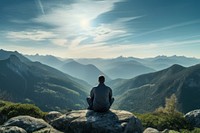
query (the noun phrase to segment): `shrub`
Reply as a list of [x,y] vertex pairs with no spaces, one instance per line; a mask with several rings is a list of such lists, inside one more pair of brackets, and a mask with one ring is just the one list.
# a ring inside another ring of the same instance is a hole
[[157,129],[160,130],[168,129],[177,130],[179,131],[181,129],[191,129],[191,127],[187,121],[185,119],[182,113],[177,111],[176,107],[177,101],[177,99],[175,95],[173,94],[170,98],[166,98],[165,105],[165,107],[160,107],[153,112],[152,113],[140,114],[137,115],[140,120],[142,121],[143,126],[147,128],[148,127],[152,127]]
[[145,128],[150,127],[151,127],[155,128],[159,130],[170,129],[175,130],[186,129],[190,129],[190,126],[185,119],[181,113],[174,114],[158,113],[148,113],[146,114],[138,114],[137,117],[141,120],[143,125]]
[[1,111],[3,107],[8,106],[13,104],[14,103],[10,102],[0,100],[0,111]]
[[21,115],[27,115],[37,118],[43,118],[45,114],[44,112],[43,112],[37,107],[31,104],[10,104],[12,105],[5,106],[2,108],[0,112],[2,112],[0,113],[8,117],[9,118],[10,118]]
[[0,99],[0,124],[4,123],[4,122],[10,118],[21,115],[26,115],[31,116],[37,118],[45,118],[43,117],[47,114],[46,113],[41,111],[39,108],[34,105],[30,104],[26,104],[14,103],[2,101]]
[[155,112],[160,113],[170,114],[174,114],[179,113],[177,110],[176,105],[177,107],[177,99],[175,94],[172,94],[170,98],[166,98],[165,101],[165,107],[159,107],[159,108],[155,110]]
[[200,133],[200,128],[195,128],[192,130],[185,130],[187,129],[183,130],[185,129],[181,130],[181,133]]

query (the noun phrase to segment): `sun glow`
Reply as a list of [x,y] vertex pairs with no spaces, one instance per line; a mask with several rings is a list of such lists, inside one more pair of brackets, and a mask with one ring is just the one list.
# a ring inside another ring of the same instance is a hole
[[80,22],[80,24],[81,28],[86,29],[88,29],[90,26],[90,21],[87,19],[82,19]]

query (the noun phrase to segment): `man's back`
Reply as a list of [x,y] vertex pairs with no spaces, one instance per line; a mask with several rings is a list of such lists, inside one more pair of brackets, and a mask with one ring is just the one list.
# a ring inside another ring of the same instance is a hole
[[98,111],[105,111],[109,110],[110,106],[111,106],[110,102],[111,102],[112,95],[112,91],[110,87],[109,87],[104,84],[100,84],[96,87],[94,87],[91,91],[91,95],[90,93],[91,98],[95,98],[93,100],[93,110]]
[[114,98],[112,96],[112,92],[111,88],[107,86],[104,84],[105,80],[105,77],[103,76],[99,76],[99,85],[96,87],[92,88],[91,92],[90,93],[90,97],[86,97],[88,98],[86,99],[89,105],[88,109],[93,110],[99,112],[103,112],[108,111],[114,101]]

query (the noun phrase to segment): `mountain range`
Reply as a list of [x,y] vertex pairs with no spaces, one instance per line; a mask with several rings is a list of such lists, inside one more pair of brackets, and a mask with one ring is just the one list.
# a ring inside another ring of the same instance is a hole
[[[27,59],[18,53],[14,52],[7,52],[11,55],[6,59],[0,60],[0,91],[6,92],[10,99],[9,100],[16,102],[29,103],[33,103],[35,104],[44,110],[53,110],[80,109],[86,107],[85,98],[87,97],[89,90],[92,87],[84,81],[73,77],[55,69],[49,66],[42,64],[39,62],[32,62]],[[25,58],[26,62],[23,61]],[[19,57],[23,57],[22,59]]]
[[51,55],[46,55],[46,56],[35,54],[37,55],[26,55],[26,57],[33,61],[38,61],[55,68],[63,72],[72,76],[83,80],[87,82],[91,85],[96,85],[98,81],[97,79],[99,75],[104,75],[109,82],[111,80],[110,77],[109,77],[95,66],[96,65],[90,64],[82,64],[78,62],[73,59],[60,59],[56,57]]
[[120,58],[106,59],[102,59],[98,58],[96,59],[77,59],[76,61],[83,64],[88,64],[86,63],[94,64],[96,66],[105,73],[112,79],[122,78],[127,79],[132,78],[141,74],[149,73],[150,72],[154,72],[155,70],[151,68],[146,66],[139,62],[135,60],[131,60],[124,58]]
[[132,60],[128,61],[123,61],[111,62],[108,64],[106,69],[104,69],[105,73],[109,75],[110,77],[114,79],[118,78],[122,78],[129,79],[142,74],[153,72],[155,71],[154,69],[147,67],[140,63],[136,61]]
[[[178,104],[178,108],[180,111],[185,113],[200,107],[200,64],[193,66],[187,68],[176,64],[168,68],[157,72],[141,75],[131,79],[125,80],[119,80],[115,82],[121,82],[121,84],[117,83],[117,87],[114,83],[110,84],[113,89],[116,97],[115,108],[128,110],[130,111],[143,113],[145,112],[149,112],[153,111],[160,106],[164,106],[165,98],[169,97],[173,94],[177,95]],[[111,85],[114,84],[115,86]]]
[[55,68],[59,68],[60,66],[64,64],[65,63],[56,57],[51,55],[47,55],[43,56],[44,55],[35,54],[37,55],[25,55],[25,57],[26,57],[32,61],[38,61],[42,63],[50,66]]
[[0,49],[0,60],[4,60],[9,58],[11,56],[9,55],[14,55],[18,57],[18,59],[19,57],[21,61],[26,62],[30,62],[30,60],[29,59],[25,57],[21,54],[16,51],[6,51],[2,49]]
[[169,67],[173,65],[173,64],[177,64],[187,67],[200,63],[200,59],[195,58],[191,57],[179,56],[173,55],[175,56],[168,56],[170,57],[164,56],[159,56],[152,58],[147,58],[142,61],[140,59],[141,63],[143,63],[145,65],[155,69],[156,70],[161,70]]
[[99,58],[89,59],[77,59],[77,61],[83,64],[93,64],[95,65],[102,70],[107,69],[106,65],[107,66],[112,62],[122,62],[135,61],[142,64],[143,65],[147,67],[149,67],[157,71],[160,70],[167,68],[173,65],[174,64],[178,64],[187,67],[200,63],[200,59],[194,58],[194,57],[176,56],[177,55],[169,56],[165,56],[161,55],[163,56],[158,56],[151,58],[144,58],[126,57],[120,56],[120,57],[109,59],[103,59]]
[[[153,59],[141,59],[130,57],[129,58],[121,57],[110,59],[72,59],[62,60],[52,56],[46,56],[42,57],[47,63],[51,62],[57,63],[60,69],[66,69],[64,73],[57,69],[39,62],[37,61],[33,62],[21,54],[16,51],[16,52],[0,50],[0,91],[7,95],[10,101],[35,104],[44,110],[55,110],[78,109],[87,108],[85,97],[86,98],[92,86],[80,78],[90,80],[90,84],[96,80],[99,73],[108,74],[103,71],[108,70],[113,70],[118,67],[126,69],[122,70],[118,69],[118,74],[125,72],[130,73],[131,78],[126,79],[122,78],[117,78],[113,80],[107,80],[106,84],[112,88],[115,99],[113,107],[116,109],[122,109],[141,113],[154,111],[157,108],[164,105],[166,97],[170,97],[173,93],[177,96],[178,102],[178,109],[184,113],[200,107],[200,64],[198,64],[199,60],[194,58],[178,57],[174,56],[169,58],[177,58],[178,61],[182,60],[188,66],[187,62],[196,63],[196,65],[188,67],[182,66],[179,64],[175,64],[167,68],[157,71],[148,67],[145,68],[150,71],[137,76],[132,73],[133,67],[138,66],[138,69],[143,66],[145,67],[145,61],[150,62],[158,61],[158,59],[165,58],[167,61],[169,57],[157,57]],[[86,71],[85,77],[80,77],[83,75],[82,71]],[[88,76],[92,73],[96,73],[96,75],[92,77]]]
[[98,76],[100,75],[104,75],[107,81],[108,81],[112,80],[105,74],[101,71],[95,66],[91,64],[84,65],[79,63],[75,61],[71,61],[71,62],[66,63],[63,65],[62,66],[60,70],[74,77],[87,81],[89,84],[94,85],[98,84]]
[[[96,58],[90,58],[86,59],[84,58],[76,59],[66,58],[68,59],[63,59],[49,55],[44,56],[36,54],[37,55],[26,55],[26,57],[33,61],[38,61],[45,64],[53,67],[57,69],[66,73],[67,73],[71,72],[71,74],[74,74],[74,75],[72,76],[79,77],[92,85],[96,84],[91,80],[87,80],[88,76],[81,75],[81,74],[86,73],[86,69],[87,70],[91,72],[91,75],[94,68],[95,66],[96,70],[97,72],[98,70],[101,74],[105,74],[108,77],[112,79],[122,78],[127,79],[129,79],[139,75],[157,71],[160,70],[165,69],[169,67],[174,64],[178,64],[186,67],[194,65],[200,63],[200,59],[188,57],[180,56],[159,56],[152,58],[146,58],[124,57],[120,56],[120,57],[108,59]],[[75,71],[74,69],[70,69],[75,67],[76,69],[78,62],[80,67],[79,71],[80,75],[78,76],[71,71],[71,70]],[[70,68],[68,67],[64,68],[64,67],[68,62],[70,66]],[[94,78],[97,78],[95,73],[94,75],[93,73]],[[93,65],[93,68],[88,66],[90,66]],[[75,62],[77,63],[71,63],[69,62]]]

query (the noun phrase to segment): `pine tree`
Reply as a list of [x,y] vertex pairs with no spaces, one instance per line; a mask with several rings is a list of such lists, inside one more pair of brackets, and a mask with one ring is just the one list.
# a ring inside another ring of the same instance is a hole
[[164,109],[166,113],[173,114],[176,112],[177,112],[176,106],[177,104],[177,99],[175,94],[172,94],[170,98],[166,98],[165,103],[166,101],[165,106],[165,108]]
[[175,94],[172,94],[170,98],[166,98],[165,101],[165,106],[164,107],[160,107],[155,110],[155,112],[159,113],[174,114],[178,112],[177,109],[176,105],[177,107],[177,99]]

